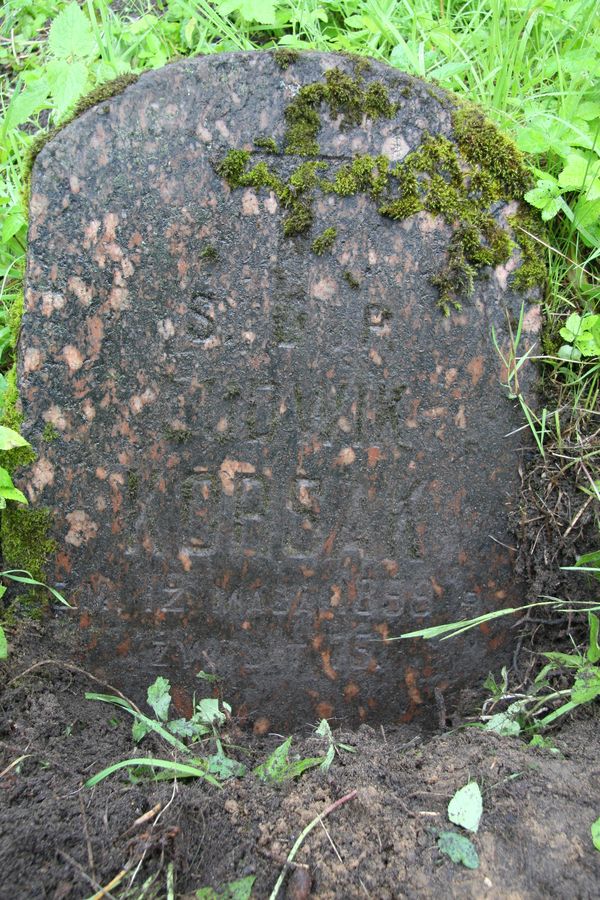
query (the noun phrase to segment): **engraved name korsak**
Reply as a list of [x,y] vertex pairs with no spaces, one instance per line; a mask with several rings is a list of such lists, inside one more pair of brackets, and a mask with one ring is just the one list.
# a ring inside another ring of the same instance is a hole
[[[201,671],[213,673],[240,719],[280,730],[328,717],[347,723],[427,720],[437,688],[451,703],[509,656],[509,621],[505,619],[445,644],[389,640],[401,633],[522,603],[523,591],[514,574],[507,510],[517,497],[520,461],[530,449],[518,405],[503,386],[510,378],[491,338],[509,359],[512,336],[521,317],[524,353],[536,341],[540,311],[519,273],[528,260],[511,224],[518,190],[501,171],[496,150],[490,151],[490,171],[465,141],[464,115],[482,140],[492,126],[430,85],[386,67],[329,54],[303,54],[283,70],[270,52],[208,56],[146,74],[124,92],[87,110],[44,146],[33,167],[25,309],[17,363],[25,432],[38,457],[19,479],[34,508],[49,508],[57,548],[46,575],[77,603],[78,660],[140,703],[157,675],[170,677],[179,708],[187,710]],[[519,369],[519,390],[528,392],[536,372]]]

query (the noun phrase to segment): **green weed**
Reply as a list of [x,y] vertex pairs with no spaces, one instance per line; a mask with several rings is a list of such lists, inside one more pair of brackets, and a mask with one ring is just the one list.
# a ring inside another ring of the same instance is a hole
[[[185,758],[184,763],[174,760],[137,757],[124,760],[105,768],[87,781],[86,786],[91,787],[118,770],[127,769],[135,777],[149,772],[153,781],[168,778],[202,778],[218,788],[223,781],[248,774],[247,767],[226,753],[224,740],[221,732],[231,719],[231,706],[215,698],[205,698],[195,702],[191,718],[170,719],[171,693],[169,681],[160,675],[147,690],[147,701],[155,717],[147,716],[126,698],[108,694],[86,693],[86,699],[112,704],[133,716],[132,737],[137,744],[150,732],[156,733],[174,750]],[[252,770],[252,774],[265,783],[279,784],[299,776],[308,769],[325,765],[328,756],[290,760],[291,736],[275,749],[266,760]],[[196,746],[202,742],[214,751],[210,755],[196,756]],[[163,770],[157,775],[153,769]]]

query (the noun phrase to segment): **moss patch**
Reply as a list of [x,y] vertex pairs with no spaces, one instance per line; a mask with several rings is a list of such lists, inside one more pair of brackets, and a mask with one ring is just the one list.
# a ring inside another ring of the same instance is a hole
[[281,70],[286,70],[299,59],[300,54],[297,50],[282,48],[278,48],[273,53],[274,60]]
[[71,112],[56,126],[46,131],[39,132],[29,146],[25,158],[23,173],[23,196],[26,208],[28,207],[30,191],[31,174],[33,166],[37,157],[45,145],[60,133],[64,128],[88,109],[124,92],[127,87],[138,81],[139,75],[132,73],[127,73],[96,87],[78,101]]
[[[317,159],[303,161],[285,177],[264,160],[251,167],[252,152],[231,149],[216,169],[233,190],[240,187],[266,188],[274,192],[286,212],[282,227],[285,237],[307,232],[313,224],[313,205],[317,193],[345,196],[366,195],[377,203],[381,216],[400,222],[424,210],[452,227],[446,264],[431,280],[439,292],[438,305],[446,316],[473,292],[475,278],[483,276],[486,269],[509,261],[514,244],[506,230],[494,220],[491,210],[494,204],[520,198],[531,182],[519,150],[476,108],[463,103],[452,109],[453,138],[425,135],[420,146],[395,165],[385,156],[362,155],[340,165]],[[377,82],[366,85],[360,73],[348,74],[335,67],[324,73],[324,80],[303,86],[285,110],[286,130],[283,148],[288,155],[315,156],[319,153],[318,134],[321,127],[321,106],[327,107],[331,116],[339,118],[341,129],[358,126],[364,118],[392,118],[397,108],[384,85]],[[523,253],[523,264],[513,281],[519,289],[543,282],[546,270],[534,241],[521,233],[514,236]],[[332,225],[312,241],[312,250],[318,254],[326,251],[338,230]],[[272,142],[263,136],[259,146],[272,154]]]
[[[56,543],[49,535],[52,522],[51,511],[45,508],[33,509],[10,504],[2,513],[0,524],[0,537],[2,548],[3,565],[5,569],[23,569],[29,572],[35,580],[45,582],[44,566],[56,550]],[[40,588],[33,588],[13,598],[7,613],[9,619],[14,615],[17,608],[19,613],[32,618],[38,618],[48,604],[48,592]]]
[[328,107],[332,118],[341,117],[341,128],[348,128],[359,125],[365,116],[374,120],[382,117],[390,118],[395,114],[396,106],[390,101],[386,87],[379,83],[372,83],[366,87],[360,74],[352,76],[335,67],[325,72],[325,82],[317,82],[303,86],[285,110],[285,118],[287,127],[284,142],[285,153],[306,156],[319,154],[317,138],[321,126],[320,109],[321,103]]
[[337,230],[335,227],[331,227],[324,230],[312,243],[312,250],[315,254],[320,256],[327,251],[330,250],[334,243],[337,235]]

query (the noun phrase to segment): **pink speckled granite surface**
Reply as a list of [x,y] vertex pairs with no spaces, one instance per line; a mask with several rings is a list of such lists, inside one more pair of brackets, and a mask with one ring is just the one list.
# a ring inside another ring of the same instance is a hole
[[[136,85],[85,113],[46,146],[34,165],[25,312],[19,350],[19,380],[27,435],[40,455],[22,481],[33,505],[51,507],[59,550],[49,576],[77,600],[82,662],[139,700],[158,673],[171,677],[180,709],[187,709],[199,669],[222,675],[225,694],[240,715],[278,729],[332,715],[350,722],[407,720],[428,710],[436,686],[450,697],[463,686],[479,682],[508,652],[508,625],[441,645],[386,640],[395,634],[521,602],[522,588],[512,575],[506,504],[517,495],[525,431],[506,438],[523,421],[501,386],[502,368],[491,342],[492,325],[507,347],[506,309],[515,317],[522,303],[507,278],[518,257],[478,282],[462,313],[443,318],[430,282],[446,252],[450,228],[422,212],[401,224],[382,218],[368,197],[320,197],[311,234],[284,239],[277,199],[266,190],[231,190],[213,168],[230,148],[252,148],[256,134],[284,135],[284,108],[299,88],[335,65],[351,71],[352,64],[338,56],[310,53],[283,73],[269,54],[224,54],[177,64],[143,76]],[[451,136],[450,109],[422,83],[376,63],[365,78],[383,80],[400,107],[396,116],[344,131],[324,113],[319,140],[323,158],[338,163],[362,152],[400,158],[429,132]],[[312,239],[332,223],[339,231],[331,253],[318,257],[309,251]],[[539,328],[538,307],[529,306],[526,321],[529,345]],[[60,436],[48,444],[41,439],[47,422]],[[361,284],[352,288],[343,272],[351,270]],[[209,244],[219,253],[215,260],[202,252]]]

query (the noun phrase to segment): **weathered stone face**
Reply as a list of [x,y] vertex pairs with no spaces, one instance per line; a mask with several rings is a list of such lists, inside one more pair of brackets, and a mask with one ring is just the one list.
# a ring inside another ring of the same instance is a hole
[[[420,146],[428,133],[453,138],[452,106],[441,92],[378,64],[363,74],[364,86],[384,85],[397,110],[352,123],[343,110],[317,102],[319,154],[305,157],[255,147],[256,136],[272,137],[281,149],[290,140],[284,111],[304,84],[325,83],[324,73],[336,67],[353,76],[353,63],[338,56],[311,53],[282,71],[270,54],[235,54],[192,60],[144,76],[123,94],[93,108],[63,130],[40,154],[33,171],[29,260],[18,373],[27,435],[38,450],[38,460],[23,478],[33,504],[51,507],[59,550],[50,577],[78,602],[84,662],[138,699],[158,674],[170,675],[181,707],[197,686],[200,669],[223,676],[225,697],[262,727],[298,724],[326,716],[387,721],[407,720],[427,707],[433,693],[477,683],[495,664],[506,633],[485,631],[437,647],[420,642],[387,642],[391,635],[521,602],[522,594],[511,570],[506,503],[516,494],[522,433],[506,438],[522,421],[500,384],[503,373],[490,333],[508,348],[507,316],[518,317],[522,299],[509,285],[520,251],[500,265],[475,271],[475,289],[460,311],[444,317],[432,279],[444,268],[454,227],[425,210],[398,221],[379,213],[382,201],[365,190],[346,196],[315,185],[300,195],[315,218],[307,231],[285,236],[284,227],[294,205],[280,187],[229,186],[223,161],[232,148],[253,152],[243,171],[262,161],[285,182],[306,159],[323,161],[317,177],[329,180],[357,155],[384,155],[394,165]],[[317,256],[311,244],[329,226],[338,230],[332,245]],[[528,305],[524,331],[535,332],[537,307]],[[496,202],[491,211],[500,223],[513,208]]]

